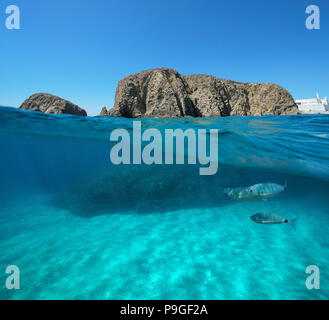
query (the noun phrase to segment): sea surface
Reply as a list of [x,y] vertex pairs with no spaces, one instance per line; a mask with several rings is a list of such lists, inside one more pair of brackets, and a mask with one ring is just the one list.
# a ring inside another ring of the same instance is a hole
[[[115,143],[110,142],[110,133],[118,127],[132,132],[133,119],[111,118],[90,118],[65,115],[49,115],[0,106],[0,299],[329,299],[329,115],[320,115],[167,119],[142,119],[142,129],[155,128],[162,132],[166,129],[219,129],[219,170],[214,176],[199,176],[199,165],[113,165],[110,160],[110,151]],[[264,182],[272,182],[287,186],[286,192],[266,201],[246,202],[233,200],[223,193],[224,188],[248,186]],[[254,223],[249,217],[260,212],[276,213],[287,219],[298,218],[295,231],[289,224],[263,225]],[[4,284],[8,275],[5,271],[8,265],[17,265],[20,271],[20,290],[8,290]],[[320,290],[309,290],[306,286],[306,267],[314,264],[320,269]]]

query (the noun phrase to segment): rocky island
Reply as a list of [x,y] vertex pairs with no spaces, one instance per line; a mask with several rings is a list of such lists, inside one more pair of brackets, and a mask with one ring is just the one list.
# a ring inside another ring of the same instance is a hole
[[114,116],[131,118],[152,117],[165,117],[169,118],[184,117],[214,117],[237,116],[280,115],[297,114],[298,110],[296,103],[288,91],[278,85],[270,83],[259,84],[255,83],[245,83],[223,79],[208,75],[195,75],[183,76],[173,69],[167,68],[159,68],[140,72],[126,77],[119,81],[116,91],[114,108],[107,110],[103,108],[100,116]]
[[[109,110],[104,106],[98,116],[111,116],[131,118],[153,117],[158,118],[199,117],[253,116],[268,115],[285,115],[298,114],[298,108],[294,100],[288,91],[279,85],[270,83],[246,83],[223,79],[208,75],[193,75],[183,76],[175,70],[168,68],[157,68],[130,75],[120,80],[117,87],[114,106]],[[86,111],[73,103],[53,95],[45,93],[36,93],[23,102],[20,109],[56,114],[69,114],[83,116],[87,116]]]
[[83,109],[76,105],[68,101],[56,96],[50,94],[44,93],[38,93],[33,95],[23,102],[19,109],[33,111],[37,111],[50,114],[68,114],[82,116],[87,116],[87,112]]

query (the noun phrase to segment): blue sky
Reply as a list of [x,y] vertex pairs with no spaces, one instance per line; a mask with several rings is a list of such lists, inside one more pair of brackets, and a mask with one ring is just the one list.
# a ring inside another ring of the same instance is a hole
[[[172,67],[184,75],[202,73],[245,82],[272,82],[280,84],[290,91],[295,98],[313,97],[317,91],[322,96],[329,95],[329,0],[228,0],[204,1],[182,0],[151,1],[135,0],[123,1],[101,0],[2,0],[0,4],[0,58],[1,68],[0,91],[0,105],[17,106],[30,95],[37,92],[47,92],[63,97],[86,109],[89,115],[97,115],[103,106],[113,107],[116,84],[124,76],[154,67]],[[307,30],[305,26],[305,8],[311,4],[319,5],[321,14],[321,30]],[[5,7],[13,4],[19,6],[21,13],[21,30],[6,30],[5,25]]]

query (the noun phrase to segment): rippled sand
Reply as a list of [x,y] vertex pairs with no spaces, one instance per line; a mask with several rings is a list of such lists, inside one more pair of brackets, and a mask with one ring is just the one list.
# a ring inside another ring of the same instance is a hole
[[[320,195],[318,199],[295,199],[287,197],[259,203],[242,203],[229,200],[226,206],[208,209],[194,209],[142,215],[131,213],[100,216],[92,218],[79,218],[64,210],[60,210],[44,205],[19,205],[7,208],[1,217],[0,266],[3,271],[8,264],[17,264],[21,271],[21,291],[9,291],[0,287],[0,299],[320,299],[329,297],[329,241],[327,236],[329,217],[324,197]],[[288,225],[262,226],[254,223],[249,219],[252,213],[271,209],[289,218],[299,216],[296,232]],[[319,265],[321,273],[321,291],[310,291],[305,288],[306,266],[312,264]],[[312,206],[316,200],[317,207]]]

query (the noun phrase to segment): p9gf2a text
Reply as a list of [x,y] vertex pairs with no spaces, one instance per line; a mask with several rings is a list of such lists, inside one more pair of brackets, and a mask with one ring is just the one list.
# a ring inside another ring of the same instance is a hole
[[208,314],[207,310],[205,305],[165,305],[165,314],[171,314],[173,315],[177,314],[184,315],[197,315]]

